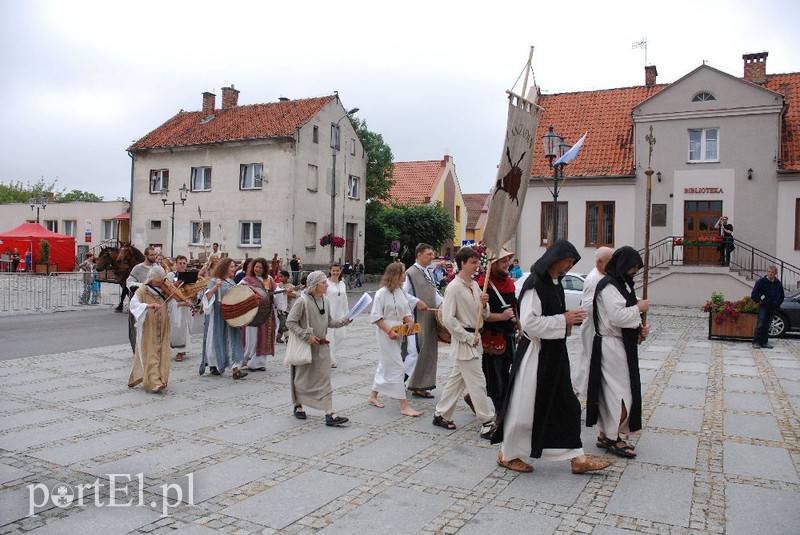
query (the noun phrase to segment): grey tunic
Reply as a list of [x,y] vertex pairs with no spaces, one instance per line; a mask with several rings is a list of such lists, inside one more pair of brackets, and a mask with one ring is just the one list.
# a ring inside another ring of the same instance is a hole
[[[416,336],[418,355],[416,364],[407,384],[408,388],[412,390],[430,390],[435,388],[437,371],[438,355],[438,339],[435,315],[434,311],[420,311],[413,309],[415,321],[421,324],[421,332]],[[423,272],[414,265],[407,270],[406,274],[411,283],[413,290],[413,295],[424,302],[430,308],[436,308],[437,304],[436,296],[437,290]]]
[[[333,412],[332,397],[330,352],[328,343],[312,346],[312,364],[291,367],[291,388],[292,400],[295,405],[301,405],[325,411],[327,413]],[[305,293],[296,300],[287,317],[287,327],[304,340],[308,340],[311,336],[303,330],[309,326],[313,329],[313,335],[319,338],[326,338],[328,328],[338,328],[346,325],[346,318],[333,319],[330,315],[331,307],[327,297],[317,298],[315,303],[313,297]],[[321,315],[318,307],[322,304],[325,312]]]

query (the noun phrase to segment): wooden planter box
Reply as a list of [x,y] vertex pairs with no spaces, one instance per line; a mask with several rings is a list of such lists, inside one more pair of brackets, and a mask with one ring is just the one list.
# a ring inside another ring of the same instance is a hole
[[44,263],[40,262],[35,265],[35,273],[40,274],[44,274],[48,275],[53,272],[57,272],[57,263]]
[[757,323],[758,314],[740,314],[735,321],[726,320],[720,323],[716,321],[719,314],[709,313],[709,333],[708,338],[740,339],[752,340]]

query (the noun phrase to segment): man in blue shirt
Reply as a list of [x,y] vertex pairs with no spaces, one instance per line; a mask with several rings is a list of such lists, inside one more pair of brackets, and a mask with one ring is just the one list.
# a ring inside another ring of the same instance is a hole
[[784,290],[781,281],[776,277],[777,273],[777,267],[773,265],[767,268],[767,275],[759,279],[756,283],[751,293],[751,298],[759,304],[757,325],[755,329],[753,341],[753,348],[765,348],[770,349],[775,347],[768,343],[768,332],[774,316],[784,299]]

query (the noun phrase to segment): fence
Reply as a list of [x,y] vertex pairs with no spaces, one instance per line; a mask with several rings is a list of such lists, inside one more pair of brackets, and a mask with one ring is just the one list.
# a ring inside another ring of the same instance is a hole
[[[84,290],[83,273],[77,272],[55,272],[48,276],[24,273],[20,274],[0,273],[0,312],[56,310],[72,307],[80,306],[80,299]],[[115,283],[101,282],[101,290],[99,302],[102,305],[115,305],[119,303],[120,287]]]

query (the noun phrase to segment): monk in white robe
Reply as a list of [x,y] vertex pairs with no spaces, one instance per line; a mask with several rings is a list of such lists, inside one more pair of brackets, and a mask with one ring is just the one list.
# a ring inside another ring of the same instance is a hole
[[589,363],[591,359],[592,346],[595,333],[594,325],[592,320],[595,290],[598,282],[605,276],[605,266],[613,253],[613,249],[606,247],[599,247],[595,253],[595,267],[587,276],[584,282],[580,308],[586,311],[588,320],[582,323],[580,327],[580,332],[582,351],[570,353],[570,365],[573,388],[577,393],[585,398],[587,392],[589,368]]

